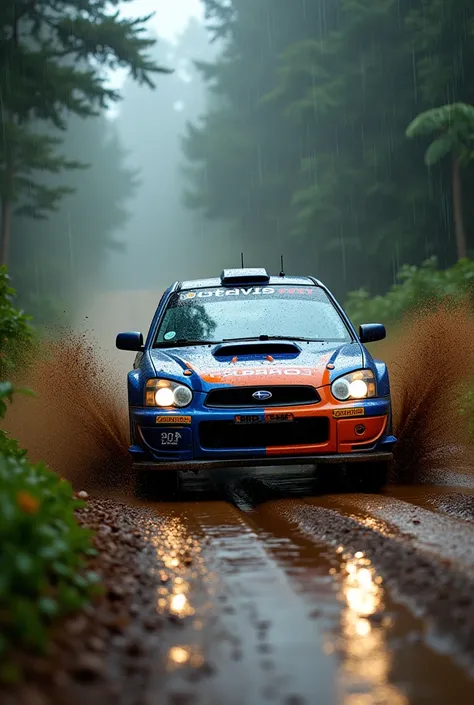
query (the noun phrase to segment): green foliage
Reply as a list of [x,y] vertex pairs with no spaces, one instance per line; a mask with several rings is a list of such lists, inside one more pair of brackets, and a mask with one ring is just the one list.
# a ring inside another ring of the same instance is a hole
[[439,162],[446,154],[452,153],[467,164],[474,156],[474,106],[462,103],[454,103],[441,106],[424,112],[417,116],[409,125],[406,131],[407,137],[411,138],[430,135],[434,133],[440,134],[430,145],[425,155],[425,162],[428,166],[432,166]]
[[60,617],[83,606],[98,584],[98,577],[86,570],[85,558],[94,553],[90,543],[91,533],[78,525],[73,511],[82,505],[73,496],[71,486],[41,464],[31,465],[15,448],[13,455],[0,454],[0,568],[0,661],[6,657],[10,649],[16,646],[41,649],[45,649],[47,644],[47,630],[53,619]]
[[50,212],[55,210],[62,197],[71,192],[71,188],[63,187],[48,187],[37,182],[37,172],[41,171],[57,174],[66,169],[80,168],[82,164],[70,161],[56,154],[56,147],[61,141],[47,135],[34,133],[28,127],[10,122],[6,122],[3,126],[4,138],[0,144],[0,164],[4,164],[5,168],[0,173],[0,193],[7,202],[18,205],[17,210],[18,215],[42,219]]
[[[15,649],[31,648],[45,650],[47,646],[48,628],[53,620],[82,607],[99,586],[98,576],[86,570],[86,558],[94,554],[91,544],[91,532],[80,527],[75,516],[75,510],[83,505],[73,497],[72,486],[42,464],[33,465],[28,462],[25,451],[4,430],[0,430],[0,681],[11,682],[20,676],[12,655]],[[0,334],[2,338],[2,376],[0,380],[0,419],[4,417],[15,390],[11,382],[4,380],[4,373],[18,363],[33,341],[32,331],[25,315],[14,308],[12,301],[15,291],[11,289],[5,267],[0,269]],[[25,393],[32,393],[27,390],[16,390]]]
[[[8,222],[12,204],[18,204],[19,214],[32,218],[41,218],[56,209],[61,199],[72,191],[68,186],[44,183],[37,175],[42,172],[58,174],[65,169],[74,169],[85,165],[78,161],[72,161],[55,153],[60,140],[57,134],[49,135],[44,128],[52,126],[61,132],[67,128],[70,114],[88,118],[99,115],[101,110],[120,99],[119,93],[109,87],[107,69],[128,68],[135,81],[154,87],[153,75],[169,71],[158,66],[147,54],[156,41],[144,35],[149,16],[135,19],[120,18],[117,0],[66,0],[62,2],[26,2],[21,0],[0,11],[0,63],[5,69],[0,76],[0,91],[2,106],[0,122],[3,138],[0,154],[0,196],[2,208],[7,217],[2,228],[2,262],[7,263],[10,235]],[[42,129],[36,130],[39,121]]]
[[418,267],[405,265],[400,270],[397,276],[398,283],[394,284],[385,295],[379,295],[371,297],[367,290],[361,289],[349,293],[345,307],[348,314],[355,325],[374,321],[389,325],[401,320],[402,316],[425,305],[438,301],[449,299],[457,300],[468,298],[474,302],[474,262],[469,260],[462,260],[456,263],[452,268],[445,270],[437,269],[437,263],[435,258],[431,258]]
[[[34,340],[33,331],[29,323],[31,319],[23,311],[15,309],[13,302],[16,292],[10,285],[10,280],[5,266],[0,266],[0,382],[4,379],[8,371],[12,371],[16,367],[27,362]],[[9,384],[2,381],[2,385]],[[6,388],[2,387],[4,392]]]
[[[20,676],[12,657],[13,649],[32,649],[46,651],[48,641],[48,629],[54,620],[81,608],[100,587],[98,576],[86,569],[86,558],[96,554],[91,544],[92,533],[78,525],[74,511],[85,505],[74,498],[72,486],[42,464],[30,464],[23,449],[1,429],[0,432],[0,663],[0,681],[10,682]],[[7,402],[12,399],[13,387],[8,381],[0,384],[0,418],[4,416]]]
[[[404,131],[413,117],[449,100],[459,118],[474,89],[474,78],[469,68],[474,62],[473,12],[471,0],[414,0],[408,4],[395,0],[342,0],[330,4],[325,0],[289,3],[285,0],[234,0],[230,5],[223,0],[204,1],[214,34],[226,40],[218,62],[200,67],[213,95],[206,115],[188,131],[185,147],[191,168],[189,204],[212,217],[233,221],[239,242],[249,255],[268,258],[268,250],[285,252],[293,271],[310,271],[325,279],[339,297],[363,285],[381,294],[403,261],[418,265],[434,254],[442,267],[450,265],[456,256],[455,239],[445,232],[451,225],[451,171],[444,161],[427,171],[422,159],[427,147],[420,140],[408,141]],[[444,137],[430,149],[428,160],[437,162],[450,147]],[[467,233],[474,225],[474,201],[466,199],[464,211]],[[465,193],[474,189],[474,170],[465,170]]]

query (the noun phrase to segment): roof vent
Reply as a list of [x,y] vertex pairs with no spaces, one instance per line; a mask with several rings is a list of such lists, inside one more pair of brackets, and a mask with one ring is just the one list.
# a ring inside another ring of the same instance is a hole
[[265,269],[261,268],[243,268],[241,269],[232,269],[224,270],[221,275],[221,282],[223,286],[234,285],[243,285],[269,283],[270,277]]

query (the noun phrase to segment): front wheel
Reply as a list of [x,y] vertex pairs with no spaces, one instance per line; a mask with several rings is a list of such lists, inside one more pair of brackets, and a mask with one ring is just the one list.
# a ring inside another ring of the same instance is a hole
[[352,470],[353,474],[351,480],[352,490],[357,491],[371,493],[376,493],[381,491],[387,483],[389,475],[390,463],[386,461],[381,461],[364,464],[360,468],[355,465]]
[[153,500],[168,499],[177,493],[180,487],[179,474],[177,471],[153,471],[139,470],[136,477],[135,496],[140,499],[149,499]]

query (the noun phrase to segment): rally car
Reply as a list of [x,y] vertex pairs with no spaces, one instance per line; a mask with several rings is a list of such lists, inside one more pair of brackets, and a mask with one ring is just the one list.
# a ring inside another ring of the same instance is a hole
[[356,480],[361,489],[376,490],[384,486],[396,439],[393,434],[389,377],[385,362],[374,360],[363,344],[385,339],[385,327],[379,323],[360,326],[358,333],[327,287],[314,277],[269,276],[265,269],[223,270],[221,277],[173,283],[161,298],[145,341],[141,332],[121,332],[115,341],[118,349],[137,352],[132,370],[127,374],[131,445],[129,449],[134,468],[164,488],[177,483],[178,471],[241,466],[315,465],[319,471],[335,475],[341,469]]

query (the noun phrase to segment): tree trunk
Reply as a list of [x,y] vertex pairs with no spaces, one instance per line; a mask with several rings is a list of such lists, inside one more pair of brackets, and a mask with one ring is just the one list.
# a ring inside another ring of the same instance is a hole
[[10,238],[11,203],[6,197],[1,200],[1,227],[0,264],[3,265],[8,265],[8,261]]
[[458,260],[462,259],[467,257],[467,243],[462,210],[462,196],[461,173],[460,161],[453,155],[452,166],[452,178],[453,200],[453,209]]

